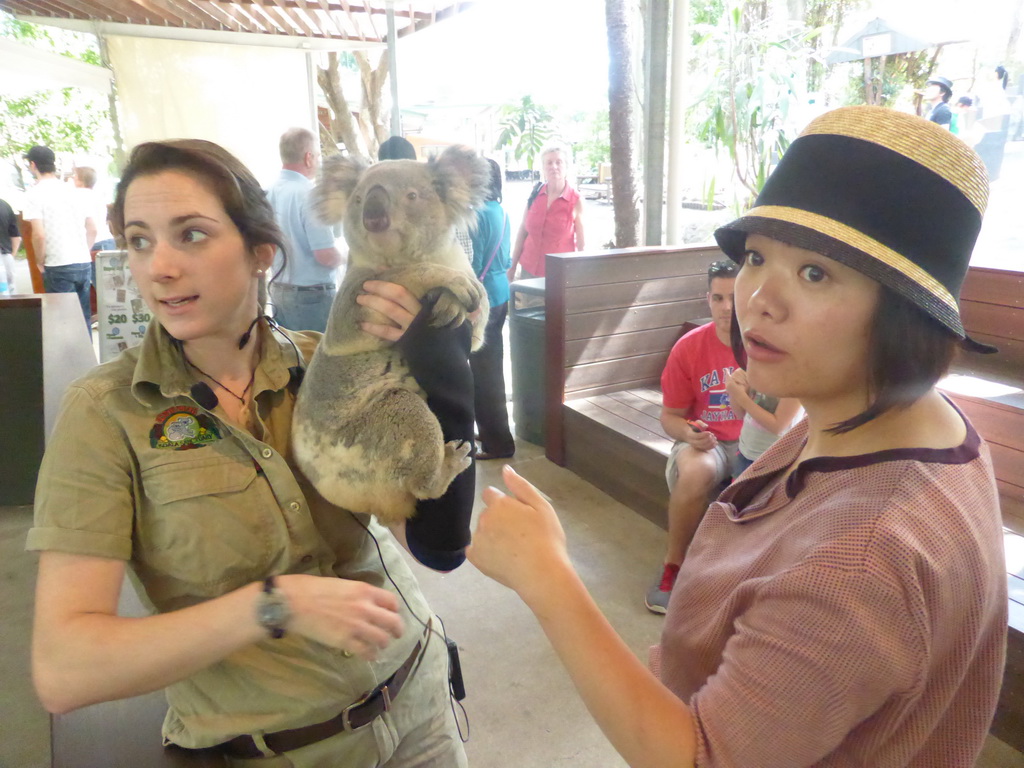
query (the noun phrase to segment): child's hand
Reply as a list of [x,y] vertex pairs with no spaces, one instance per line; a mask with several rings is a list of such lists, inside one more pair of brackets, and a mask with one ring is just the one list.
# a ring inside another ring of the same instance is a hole
[[731,400],[736,400],[740,394],[748,395],[749,385],[746,372],[742,369],[738,368],[731,373],[727,375],[725,382],[726,390]]

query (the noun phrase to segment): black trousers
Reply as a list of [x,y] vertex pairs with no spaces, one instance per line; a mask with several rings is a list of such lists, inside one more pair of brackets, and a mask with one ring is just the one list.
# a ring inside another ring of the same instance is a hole
[[503,340],[502,333],[508,312],[508,302],[491,308],[484,334],[484,345],[469,357],[474,380],[474,394],[475,416],[483,452],[499,455],[510,454],[514,451],[514,441],[509,427],[503,366]]

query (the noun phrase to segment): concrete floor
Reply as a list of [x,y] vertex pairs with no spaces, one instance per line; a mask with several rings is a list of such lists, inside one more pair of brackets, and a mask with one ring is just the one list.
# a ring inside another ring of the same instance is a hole
[[[488,768],[552,768],[559,765],[586,768],[620,768],[625,765],[594,725],[534,619],[514,594],[484,577],[468,564],[444,576],[414,565],[426,595],[460,649],[467,691],[465,704],[471,735],[466,747],[471,765]],[[606,615],[638,656],[646,660],[647,648],[658,640],[662,619],[644,609],[642,597],[659,566],[664,539],[662,530],[565,470],[546,461],[540,448],[522,442],[513,464],[518,471],[548,494],[560,513],[574,561]],[[6,650],[0,657],[0,768],[45,768],[50,765],[48,717],[34,698],[29,677],[28,662],[35,556],[23,551],[25,534],[32,520],[29,507],[0,508],[0,647]],[[1024,756],[991,738],[977,768],[1023,768]],[[480,464],[479,488],[498,484],[499,461]]]

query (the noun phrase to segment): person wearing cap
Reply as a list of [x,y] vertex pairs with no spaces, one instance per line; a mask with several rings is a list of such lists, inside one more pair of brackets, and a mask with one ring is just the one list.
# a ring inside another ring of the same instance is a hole
[[468,557],[483,572],[515,590],[537,617],[597,722],[628,764],[651,766],[840,766],[972,768],[983,745],[999,695],[1006,647],[1007,591],[999,504],[989,450],[967,418],[935,388],[958,347],[991,352],[965,335],[956,301],[987,206],[988,182],[982,161],[966,144],[930,121],[879,107],[846,107],[819,116],[789,147],[748,214],[715,232],[721,250],[742,266],[736,280],[734,340],[751,387],[770,396],[799,398],[807,416],[754,462],[706,511],[672,593],[661,639],[646,669],[604,619],[571,563],[557,515],[538,490],[506,468],[507,494],[489,488]]
[[279,146],[282,168],[279,177],[267,193],[277,221],[285,236],[288,259],[280,248],[276,254],[269,290],[278,324],[291,330],[313,330],[324,333],[341,274],[339,270],[345,259],[336,246],[334,231],[317,220],[308,203],[317,171],[319,155],[314,134],[306,128],[290,128],[280,137]]
[[923,94],[924,100],[928,104],[926,118],[932,122],[942,125],[950,126],[952,114],[948,103],[952,95],[952,82],[944,77],[938,76],[927,81]]
[[92,213],[72,186],[61,182],[56,173],[55,154],[50,148],[36,145],[24,155],[36,184],[26,192],[23,218],[31,223],[31,237],[36,263],[43,276],[45,292],[50,293],[77,293],[87,327],[91,336],[91,313],[89,289],[91,284],[91,263],[89,245],[95,241],[96,225]]
[[378,160],[382,161],[387,160],[398,160],[402,159],[411,160],[417,160],[416,150],[410,141],[400,135],[395,135],[390,137],[381,143],[378,149]]

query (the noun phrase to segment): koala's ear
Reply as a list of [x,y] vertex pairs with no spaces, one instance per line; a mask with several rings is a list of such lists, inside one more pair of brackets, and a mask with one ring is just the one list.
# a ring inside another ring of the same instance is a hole
[[475,210],[484,202],[490,183],[490,168],[486,160],[467,147],[459,146],[450,146],[439,157],[430,159],[427,165],[433,177],[433,185],[448,211],[448,219],[456,224],[470,226],[476,223]]
[[321,171],[311,195],[311,206],[315,214],[324,224],[333,225],[342,220],[350,197],[364,171],[369,167],[369,162],[359,155],[345,156],[336,155],[326,159],[323,163]]

